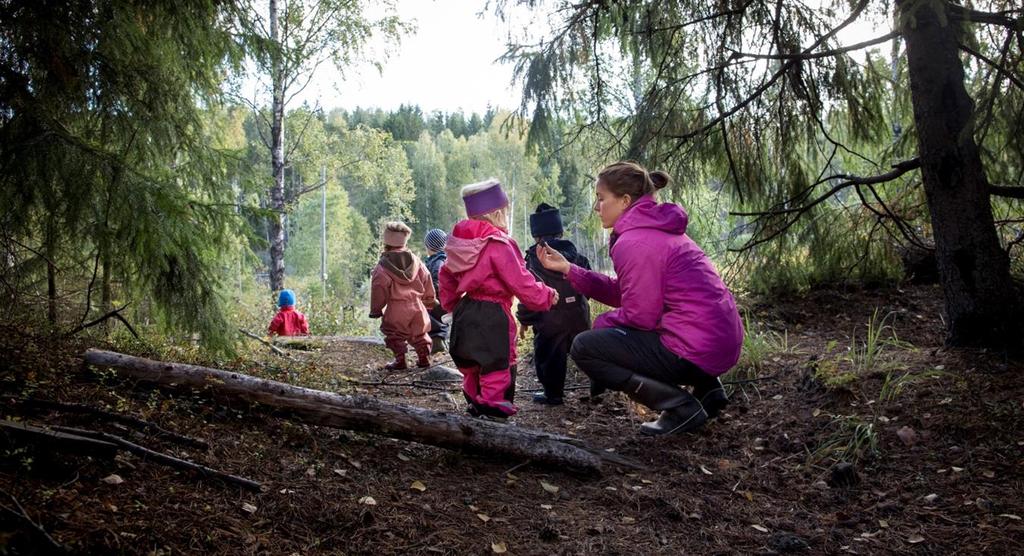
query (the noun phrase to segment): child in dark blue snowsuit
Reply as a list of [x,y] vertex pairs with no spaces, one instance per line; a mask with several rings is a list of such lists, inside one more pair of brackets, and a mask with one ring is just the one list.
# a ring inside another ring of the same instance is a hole
[[549,271],[542,266],[536,256],[536,245],[545,244],[558,251],[571,263],[586,269],[590,268],[588,259],[579,253],[572,242],[561,238],[564,230],[559,210],[542,202],[530,216],[530,227],[536,243],[526,250],[525,260],[527,268],[544,283],[558,291],[560,300],[547,312],[531,311],[520,305],[516,316],[524,328],[532,326],[534,330],[534,361],[538,378],[544,391],[533,396],[533,402],[550,405],[561,405],[563,401],[568,352],[576,335],[590,329],[590,314],[587,299],[576,291],[561,273]]
[[[435,291],[439,293],[439,271],[448,258],[445,249],[447,241],[447,234],[441,229],[430,229],[425,237],[424,242],[428,255],[424,262],[431,276]],[[439,302],[429,312],[431,327],[429,334],[433,342],[432,354],[447,351],[448,345],[449,325],[443,322],[442,318],[446,313]]]

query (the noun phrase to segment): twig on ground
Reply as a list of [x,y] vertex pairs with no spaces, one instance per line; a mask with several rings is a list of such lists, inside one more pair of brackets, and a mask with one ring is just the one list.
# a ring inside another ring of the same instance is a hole
[[62,426],[52,426],[53,430],[107,441],[113,443],[126,450],[141,456],[145,459],[173,467],[194,471],[205,476],[218,479],[228,483],[235,484],[257,492],[261,490],[261,484],[253,480],[219,471],[197,463],[191,462],[149,449],[112,434],[101,432]]
[[0,492],[13,502],[15,508],[10,508],[4,504],[0,504],[0,509],[12,515],[31,527],[34,530],[45,540],[53,553],[67,554],[68,550],[49,535],[42,526],[30,518],[24,508],[14,496],[4,490],[0,490]]
[[34,406],[58,411],[91,415],[121,423],[144,432],[152,432],[156,435],[178,443],[205,450],[209,448],[208,443],[200,439],[184,435],[167,430],[152,422],[126,415],[119,414],[82,404],[61,402],[30,398],[17,400],[23,405]]
[[259,342],[269,348],[275,354],[291,360],[295,360],[287,352],[251,332],[241,328],[238,328],[239,332],[248,337]]
[[129,303],[119,308],[113,310],[87,323],[78,326],[65,334],[65,337],[70,337],[84,330],[101,323],[111,318],[115,318],[124,324],[132,335],[137,339],[142,340],[135,330],[120,313],[129,306]]

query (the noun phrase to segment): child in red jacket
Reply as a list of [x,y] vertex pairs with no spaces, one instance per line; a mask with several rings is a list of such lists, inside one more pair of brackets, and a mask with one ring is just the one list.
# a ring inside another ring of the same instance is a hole
[[380,330],[384,333],[386,346],[394,352],[395,360],[385,366],[387,370],[407,370],[406,355],[409,342],[413,345],[418,356],[417,367],[430,367],[429,359],[432,343],[429,336],[430,324],[428,310],[435,306],[435,293],[431,277],[426,267],[406,246],[412,230],[402,222],[388,222],[383,233],[385,250],[372,273],[370,318],[382,318]]
[[272,320],[269,326],[269,335],[275,335],[286,336],[305,335],[309,335],[309,327],[305,315],[299,312],[294,309],[295,301],[294,292],[289,289],[285,289],[280,292],[278,301],[279,311]]
[[456,224],[447,242],[448,259],[439,274],[440,300],[444,309],[454,315],[450,333],[449,352],[464,377],[463,389],[471,415],[505,418],[519,411],[514,404],[516,364],[516,325],[511,310],[513,295],[530,310],[547,311],[558,299],[557,291],[541,283],[526,269],[517,244],[507,233],[507,209],[509,202],[498,180],[493,180],[467,185],[461,190],[468,218]]

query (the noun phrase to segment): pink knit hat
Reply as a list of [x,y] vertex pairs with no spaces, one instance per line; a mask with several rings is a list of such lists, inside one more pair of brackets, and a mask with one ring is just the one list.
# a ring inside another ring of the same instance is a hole
[[393,247],[405,247],[411,234],[411,230],[408,226],[401,222],[388,222],[385,226],[383,233],[383,241],[386,246]]

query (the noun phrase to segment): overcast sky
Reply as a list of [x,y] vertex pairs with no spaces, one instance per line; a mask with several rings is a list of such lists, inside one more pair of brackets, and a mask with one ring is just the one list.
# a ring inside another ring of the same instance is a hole
[[477,17],[485,3],[481,0],[398,0],[399,14],[403,20],[414,21],[417,31],[405,36],[384,62],[382,74],[370,65],[361,66],[344,80],[330,63],[322,65],[309,87],[294,101],[294,107],[306,100],[312,105],[318,98],[322,108],[342,107],[350,110],[357,106],[393,109],[403,103],[417,104],[427,112],[437,109],[449,112],[460,109],[466,112],[484,112],[489,104],[496,107],[513,108],[519,105],[519,88],[511,85],[512,66],[494,61],[505,52],[509,27],[490,12]]
[[[544,34],[545,11],[543,7],[533,12],[517,7],[512,23],[499,21],[491,9],[482,14],[486,0],[397,0],[398,14],[403,20],[413,22],[417,30],[404,36],[399,45],[391,45],[391,55],[382,61],[383,72],[367,64],[349,71],[344,79],[329,62],[321,66],[308,87],[289,105],[293,108],[305,101],[312,105],[319,101],[320,107],[326,109],[338,107],[352,109],[358,106],[393,109],[404,103],[419,105],[426,113],[432,110],[482,112],[489,106],[515,109],[520,103],[520,87],[512,82],[512,66],[495,61],[505,52],[510,28],[521,34],[527,23],[531,30]],[[849,44],[882,34],[889,25],[884,21],[881,28],[866,21],[859,21],[840,33],[840,42]],[[387,45],[377,40],[371,49],[379,52]],[[854,54],[855,59],[863,56],[863,52]]]

